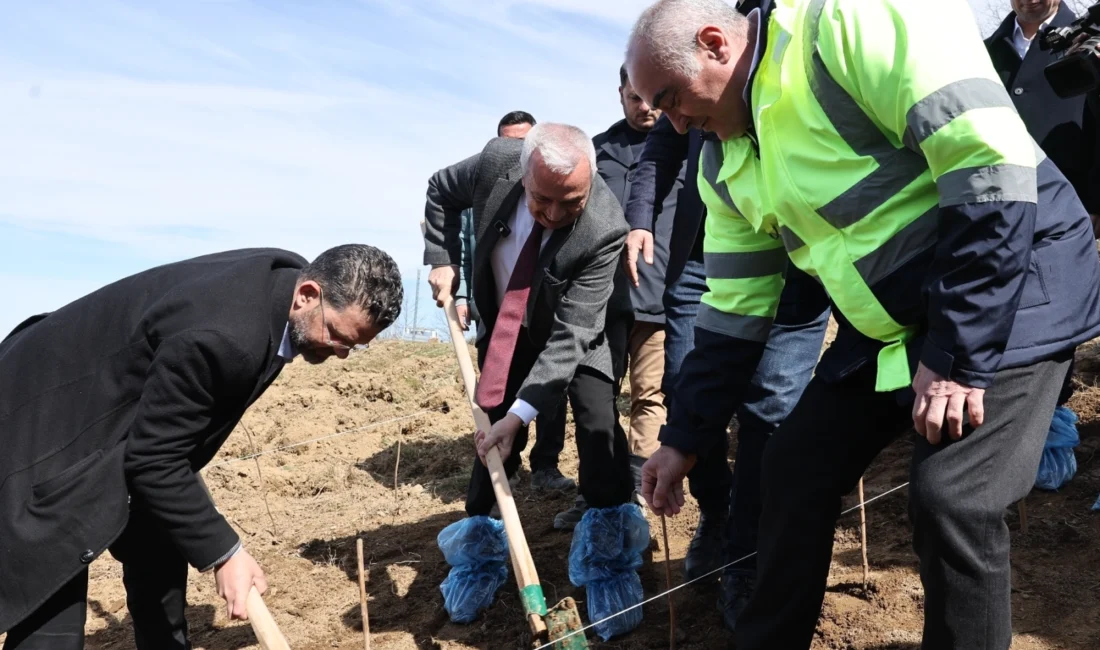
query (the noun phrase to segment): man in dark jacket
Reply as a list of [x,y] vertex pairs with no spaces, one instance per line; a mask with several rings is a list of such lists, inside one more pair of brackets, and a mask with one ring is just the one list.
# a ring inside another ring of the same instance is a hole
[[0,632],[8,631],[5,650],[79,650],[83,644],[89,564],[107,548],[121,562],[138,650],[188,649],[184,612],[187,566],[214,572],[218,593],[227,601],[230,618],[246,618],[245,601],[251,588],[266,589],[264,574],[203,488],[197,472],[211,460],[249,407],[295,355],[317,364],[334,355],[346,359],[352,347],[369,342],[398,316],[402,299],[401,277],[391,257],[373,247],[349,244],[324,252],[311,265],[294,253],[273,249],[248,249],[210,255],[155,268],[120,280],[46,315],[28,319],[0,343],[0,424],[6,450],[0,460]]
[[[1076,19],[1073,9],[1058,0],[1040,0],[1033,2],[1011,1],[1013,9],[998,28],[985,42],[994,66],[1010,93],[1013,103],[1031,135],[1071,184],[1095,223],[1100,213],[1100,188],[1096,185],[1100,172],[1100,162],[1097,158],[1097,135],[1095,115],[1089,110],[1087,94],[1064,99],[1056,94],[1044,75],[1044,69],[1061,55],[1041,50],[1036,36],[1044,29],[1066,26]],[[1072,363],[1058,401],[1061,408],[1072,395]]]
[[1087,210],[1094,215],[1100,214],[1100,188],[1089,182],[1097,174],[1096,143],[1097,138],[1095,117],[1087,106],[1088,96],[1084,94],[1066,99],[1060,98],[1051,87],[1044,74],[1044,69],[1061,55],[1041,50],[1037,36],[1042,29],[1066,26],[1075,20],[1075,14],[1068,5],[1057,0],[1040,0],[1033,2],[1011,1],[1013,9],[998,28],[985,42],[995,69],[1009,91],[1013,103],[1031,135],[1072,185]]
[[[708,573],[723,563],[750,556],[722,573],[719,604],[726,626],[732,630],[752,590],[756,572],[755,559],[757,524],[760,514],[760,464],[767,439],[791,411],[811,377],[819,354],[829,317],[828,307],[822,300],[804,299],[790,301],[795,309],[772,327],[766,349],[753,377],[751,393],[739,409],[735,401],[727,401],[726,423],[736,414],[738,426],[735,471],[731,474],[727,460],[728,448],[702,458],[688,475],[690,490],[700,506],[700,520],[685,559],[685,577],[689,579]],[[685,356],[694,346],[694,335],[701,298],[707,289],[703,250],[706,210],[699,196],[697,182],[699,155],[704,139],[714,137],[697,129],[679,135],[667,117],[663,116],[649,133],[634,179],[625,212],[632,229],[628,237],[626,262],[628,275],[631,267],[646,268],[644,251],[653,246],[653,233],[671,229],[664,301],[666,320],[664,392],[668,403],[675,399],[675,388]],[[788,294],[798,289],[793,282]]]

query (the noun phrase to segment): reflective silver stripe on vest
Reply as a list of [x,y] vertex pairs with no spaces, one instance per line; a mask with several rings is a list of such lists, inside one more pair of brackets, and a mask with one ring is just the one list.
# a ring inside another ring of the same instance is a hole
[[756,342],[766,342],[770,331],[773,319],[768,317],[758,316],[750,316],[724,313],[707,304],[702,303],[695,322],[697,326],[712,332]]
[[1033,143],[1035,151],[1036,163],[1036,167],[1042,162],[1048,158],[1045,153],[1033,138]]
[[941,207],[969,203],[977,203],[991,201],[1020,201],[1037,203],[1037,174],[1035,168],[1009,164],[995,165],[955,170],[941,175],[937,182]]
[[[700,156],[700,163],[703,176],[710,186],[724,202],[739,214],[741,214],[732,198],[726,183],[717,180],[723,161],[723,154],[720,142],[707,139],[702,146]],[[795,251],[806,244],[786,226],[780,226],[779,235],[782,240],[787,251]]]
[[896,149],[892,155],[879,159],[879,167],[831,201],[818,209],[817,213],[835,228],[842,229],[856,223],[872,213],[901,192],[928,170],[926,162],[913,154],[907,149]]
[[928,168],[926,160],[908,149],[894,147],[851,96],[834,80],[817,51],[820,20],[826,0],[812,0],[808,12],[804,46],[806,71],[813,94],[828,119],[841,137],[858,156],[873,157],[879,167],[817,211],[819,215],[836,228],[845,228],[863,219],[920,177]]
[[909,148],[919,153],[919,144],[959,116],[971,110],[987,108],[1008,108],[1016,113],[1015,107],[1004,86],[1000,83],[990,79],[972,78],[953,82],[939,89],[919,101],[910,108],[906,117],[907,127],[904,139]]
[[796,251],[805,245],[804,241],[786,226],[780,226],[780,235],[786,250],[790,252]]
[[788,258],[784,249],[777,248],[772,250],[748,252],[727,252],[723,253],[709,252],[704,253],[705,272],[708,279],[738,279],[762,277],[785,273]]
[[853,263],[868,286],[872,286],[906,264],[912,259],[935,245],[938,237],[939,206],[935,206],[923,214],[892,237],[880,247]]
[[708,139],[701,146],[700,161],[704,177],[722,201],[739,214],[735,204],[725,183],[718,181],[718,177],[724,158],[720,142]]

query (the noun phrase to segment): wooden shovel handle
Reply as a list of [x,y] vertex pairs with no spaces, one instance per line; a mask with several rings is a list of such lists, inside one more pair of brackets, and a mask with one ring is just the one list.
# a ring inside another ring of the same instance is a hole
[[[507,536],[513,566],[520,591],[530,585],[539,585],[539,579],[526,540],[500,455],[497,449],[493,448],[486,455],[487,465]],[[463,331],[459,323],[456,309],[452,298],[445,296],[443,308],[446,314],[451,338],[456,353],[466,392],[478,430],[489,432],[491,427],[488,415],[478,406],[475,400],[477,382],[473,365]],[[541,618],[532,616],[531,625],[545,631],[545,625]]]
[[257,590],[254,586],[250,591],[246,601],[246,609],[249,620],[262,650],[290,650],[289,646]]

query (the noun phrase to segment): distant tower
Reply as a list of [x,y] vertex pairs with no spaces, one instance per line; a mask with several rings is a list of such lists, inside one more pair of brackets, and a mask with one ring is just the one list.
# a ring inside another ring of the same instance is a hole
[[421,278],[421,271],[419,268],[417,274],[414,308],[414,321],[413,328],[418,329],[418,319],[419,297]]

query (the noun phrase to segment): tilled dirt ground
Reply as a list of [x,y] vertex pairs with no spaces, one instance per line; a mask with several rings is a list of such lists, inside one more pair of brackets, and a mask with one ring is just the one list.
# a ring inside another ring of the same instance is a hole
[[[439,585],[448,570],[435,542],[440,529],[463,516],[463,498],[473,452],[472,427],[450,345],[386,341],[345,361],[316,366],[293,362],[251,411],[204,476],[219,506],[267,573],[271,588],[265,600],[294,649],[363,648],[356,570],[355,538],[364,538],[368,560],[372,649],[485,648],[522,648],[525,625],[511,578],[488,613],[472,625],[452,625],[443,610]],[[1024,533],[1015,507],[1007,515],[1013,538],[1015,649],[1100,648],[1100,518],[1088,509],[1100,491],[1099,387],[1100,347],[1079,351],[1079,390],[1072,405],[1082,418],[1077,477],[1059,493],[1034,491],[1027,499],[1029,526]],[[858,512],[838,524],[829,588],[813,649],[908,650],[919,648],[922,619],[922,591],[910,542],[905,489],[867,506],[871,586],[863,591]],[[532,494],[525,470],[515,496],[548,601],[575,596],[584,614],[584,591],[569,584],[566,561],[571,535],[552,529],[553,514],[570,506],[571,496],[543,497]],[[134,647],[119,565],[107,555],[92,566],[87,648],[97,650]],[[196,649],[231,650],[258,647],[248,624],[228,621],[211,576],[191,572],[188,619]],[[679,649],[724,648],[732,644],[715,608],[715,586],[682,589],[675,596],[680,632]],[[881,454],[866,475],[866,497],[872,497],[906,481],[911,439],[903,436]],[[662,600],[644,607],[645,622],[633,634],[604,644],[590,638],[591,647],[634,649],[668,647],[668,604]],[[649,515],[653,540],[640,573],[647,596],[664,590],[665,571],[659,519]],[[691,503],[686,512],[669,520],[673,579],[677,584],[697,513]],[[570,439],[561,461],[564,473],[576,476],[576,455]],[[256,459],[233,460],[259,450],[266,453]]]

